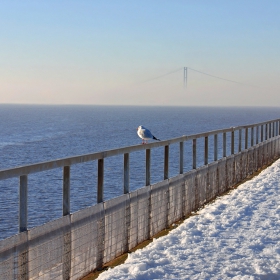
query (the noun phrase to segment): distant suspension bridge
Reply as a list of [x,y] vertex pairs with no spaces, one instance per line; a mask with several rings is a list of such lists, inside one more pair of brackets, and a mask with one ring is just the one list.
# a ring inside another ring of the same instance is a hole
[[187,88],[188,70],[189,70],[205,75],[209,76],[213,78],[218,79],[225,81],[242,85],[247,86],[254,87],[258,87],[258,86],[245,83],[232,80],[209,74],[189,67],[181,67],[177,69],[159,76],[146,80],[143,82],[147,82],[162,78],[169,75],[183,70],[184,84],[184,88]]

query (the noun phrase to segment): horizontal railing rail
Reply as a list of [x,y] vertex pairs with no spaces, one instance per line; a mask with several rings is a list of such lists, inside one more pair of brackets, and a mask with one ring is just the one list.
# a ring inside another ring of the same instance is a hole
[[[104,168],[104,159],[118,155],[123,155],[123,194],[129,193],[129,155],[134,152],[146,150],[146,185],[150,185],[151,171],[151,149],[160,147],[164,147],[164,162],[163,179],[169,179],[169,146],[173,144],[179,143],[179,168],[178,173],[183,175],[184,167],[184,142],[192,141],[192,168],[197,169],[197,139],[204,138],[204,163],[206,166],[209,162],[209,136],[214,136],[214,155],[213,157],[214,161],[218,161],[218,135],[222,135],[222,156],[225,157],[227,153],[227,137],[230,133],[230,153],[233,154],[254,145],[279,135],[280,129],[280,119],[277,119],[269,121],[253,124],[234,127],[206,132],[190,135],[185,135],[180,137],[142,145],[142,144],[93,153],[38,163],[12,168],[0,171],[0,180],[18,177],[20,178],[19,195],[19,232],[27,231],[27,196],[28,174],[36,173],[58,168],[63,168],[63,216],[70,214],[70,168],[72,165],[79,164],[91,161],[98,161],[97,180],[97,203],[103,202]],[[235,147],[236,132],[238,132],[238,150],[235,152]]]
[[[160,147],[177,143],[210,136],[218,134],[239,131],[239,130],[252,128],[254,127],[278,123],[278,127],[277,125],[272,137],[272,128],[271,126],[267,128],[267,137],[264,137],[259,141],[261,142],[279,134],[279,127],[280,119],[276,119],[270,121],[253,124],[234,127],[229,128],[210,131],[191,135],[184,135],[180,137],[160,141],[160,142],[149,143],[144,145],[141,144],[127,147],[120,148],[89,154],[81,155],[59,159],[33,164],[26,165],[8,169],[0,170],[0,180],[16,177],[23,175],[27,175],[32,173],[36,173],[49,170],[54,169],[65,166],[69,166],[105,158],[128,153]],[[268,137],[269,133],[270,137]]]

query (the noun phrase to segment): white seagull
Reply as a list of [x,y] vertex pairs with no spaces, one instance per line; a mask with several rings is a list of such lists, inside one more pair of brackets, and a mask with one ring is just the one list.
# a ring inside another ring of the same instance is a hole
[[159,139],[152,135],[152,134],[149,129],[145,128],[144,126],[140,125],[137,130],[138,137],[139,136],[142,140],[142,144],[147,144],[147,141],[150,139],[152,139],[160,141],[160,139]]

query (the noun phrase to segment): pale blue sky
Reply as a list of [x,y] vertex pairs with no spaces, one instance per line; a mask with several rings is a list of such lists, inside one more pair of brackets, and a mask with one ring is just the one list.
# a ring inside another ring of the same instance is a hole
[[[260,106],[280,106],[280,1],[234,0],[230,1],[200,0],[110,0],[78,0],[74,1],[50,0],[30,1],[0,0],[0,103],[91,104],[132,105],[163,105]],[[227,79],[259,86],[255,87],[244,86],[212,78],[189,70],[187,91],[183,87],[183,71],[184,66]],[[183,70],[148,82],[142,82],[180,68]]]

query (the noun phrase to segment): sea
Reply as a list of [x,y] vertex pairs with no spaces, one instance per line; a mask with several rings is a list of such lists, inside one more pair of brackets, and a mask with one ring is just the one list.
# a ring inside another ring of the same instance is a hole
[[[138,125],[143,125],[151,130],[156,137],[162,140],[220,129],[256,123],[280,118],[280,107],[157,107],[123,106],[57,105],[15,105],[1,104],[0,109],[0,166],[1,170],[47,161],[135,145],[143,143],[137,134]],[[28,229],[32,228],[58,218],[62,216],[62,168],[28,175]],[[97,161],[71,166],[71,213],[96,204],[97,176]],[[19,195],[19,177],[0,181],[0,240],[18,233]],[[104,160],[104,196],[105,200],[121,195],[123,190],[123,156],[116,156]],[[145,151],[139,151],[130,154],[130,191],[135,190],[144,186],[145,182]],[[151,183],[163,180],[163,146],[152,150]],[[170,145],[169,177],[179,174],[178,145]],[[184,172],[192,169],[191,143],[185,143]],[[203,138],[198,143],[198,166],[203,165]],[[209,161],[213,160],[213,140],[209,144]],[[221,140],[219,142],[219,157],[222,156]]]

